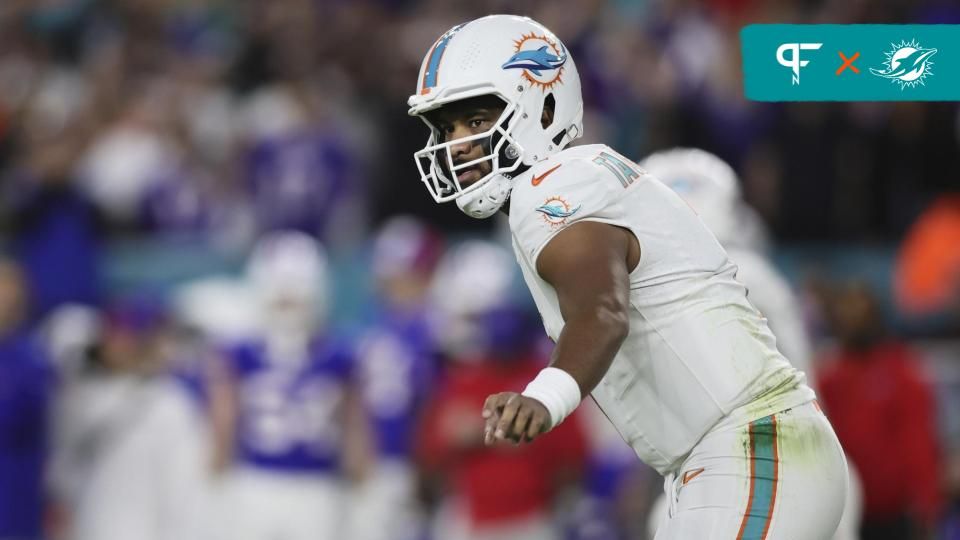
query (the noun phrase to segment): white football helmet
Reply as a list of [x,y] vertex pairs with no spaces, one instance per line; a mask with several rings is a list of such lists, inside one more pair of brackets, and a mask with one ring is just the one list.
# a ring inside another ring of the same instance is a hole
[[454,357],[472,358],[489,346],[486,339],[483,316],[511,302],[515,271],[515,264],[511,254],[498,245],[484,240],[470,240],[453,247],[442,258],[435,273],[430,293],[434,329],[440,348]]
[[[493,215],[509,197],[513,176],[562,149],[582,134],[583,105],[578,71],[567,49],[551,31],[529,18],[509,15],[492,15],[455,26],[440,37],[426,54],[419,72],[416,91],[408,100],[409,114],[423,119],[431,132],[425,147],[414,155],[423,182],[438,203],[456,200],[460,209],[472,217],[483,218]],[[502,99],[505,107],[495,126],[485,132],[447,142],[424,114],[449,103],[479,96],[495,96]],[[488,145],[488,155],[466,163],[454,163],[450,150],[453,145],[480,140]],[[487,161],[491,161],[491,172],[464,189],[458,181],[456,172]],[[541,123],[541,116],[549,99],[553,100],[553,121],[544,128]]]
[[276,232],[263,237],[254,248],[248,263],[248,278],[264,316],[263,327],[269,332],[308,334],[326,317],[329,305],[328,268],[328,259],[321,247],[313,238],[301,232]]
[[735,240],[740,220],[738,216],[742,201],[738,177],[730,165],[714,154],[695,148],[675,148],[652,154],[640,162],[640,166],[681,196],[698,214],[722,245],[728,245]]

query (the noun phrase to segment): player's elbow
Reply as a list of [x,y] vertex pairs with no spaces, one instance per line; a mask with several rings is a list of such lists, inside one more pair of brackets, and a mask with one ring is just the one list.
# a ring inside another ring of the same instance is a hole
[[618,301],[606,301],[598,304],[593,311],[595,320],[599,323],[610,340],[618,344],[622,343],[626,338],[629,332],[629,315],[627,306],[623,303]]

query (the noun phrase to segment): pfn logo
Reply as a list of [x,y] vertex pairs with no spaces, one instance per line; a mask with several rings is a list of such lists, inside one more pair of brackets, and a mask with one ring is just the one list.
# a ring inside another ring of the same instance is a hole
[[[800,60],[800,50],[817,50],[821,48],[822,43],[784,43],[778,48],[776,56],[779,63],[785,67],[791,68],[794,74],[792,80],[792,85],[798,85],[800,81],[800,69],[808,65],[809,60]],[[785,57],[788,51],[791,53],[790,58]]]

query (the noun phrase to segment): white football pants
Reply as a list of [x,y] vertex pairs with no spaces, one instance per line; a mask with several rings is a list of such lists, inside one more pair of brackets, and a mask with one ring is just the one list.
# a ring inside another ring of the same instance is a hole
[[341,540],[344,511],[344,490],[337,478],[318,475],[301,475],[279,472],[275,473],[250,469],[240,469],[229,481],[226,494],[228,510],[225,517],[224,530],[231,533],[225,537],[234,540]]
[[666,505],[654,540],[704,539],[743,540],[830,540],[837,529],[845,505],[848,472],[843,452],[832,428],[815,402],[811,402],[746,423],[727,418],[706,434],[676,472],[665,479]]

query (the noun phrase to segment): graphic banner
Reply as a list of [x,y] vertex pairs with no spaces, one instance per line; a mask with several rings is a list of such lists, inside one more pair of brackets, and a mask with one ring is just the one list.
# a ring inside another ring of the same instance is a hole
[[758,101],[960,101],[960,25],[813,25],[758,24],[745,27],[740,31],[746,98]]

